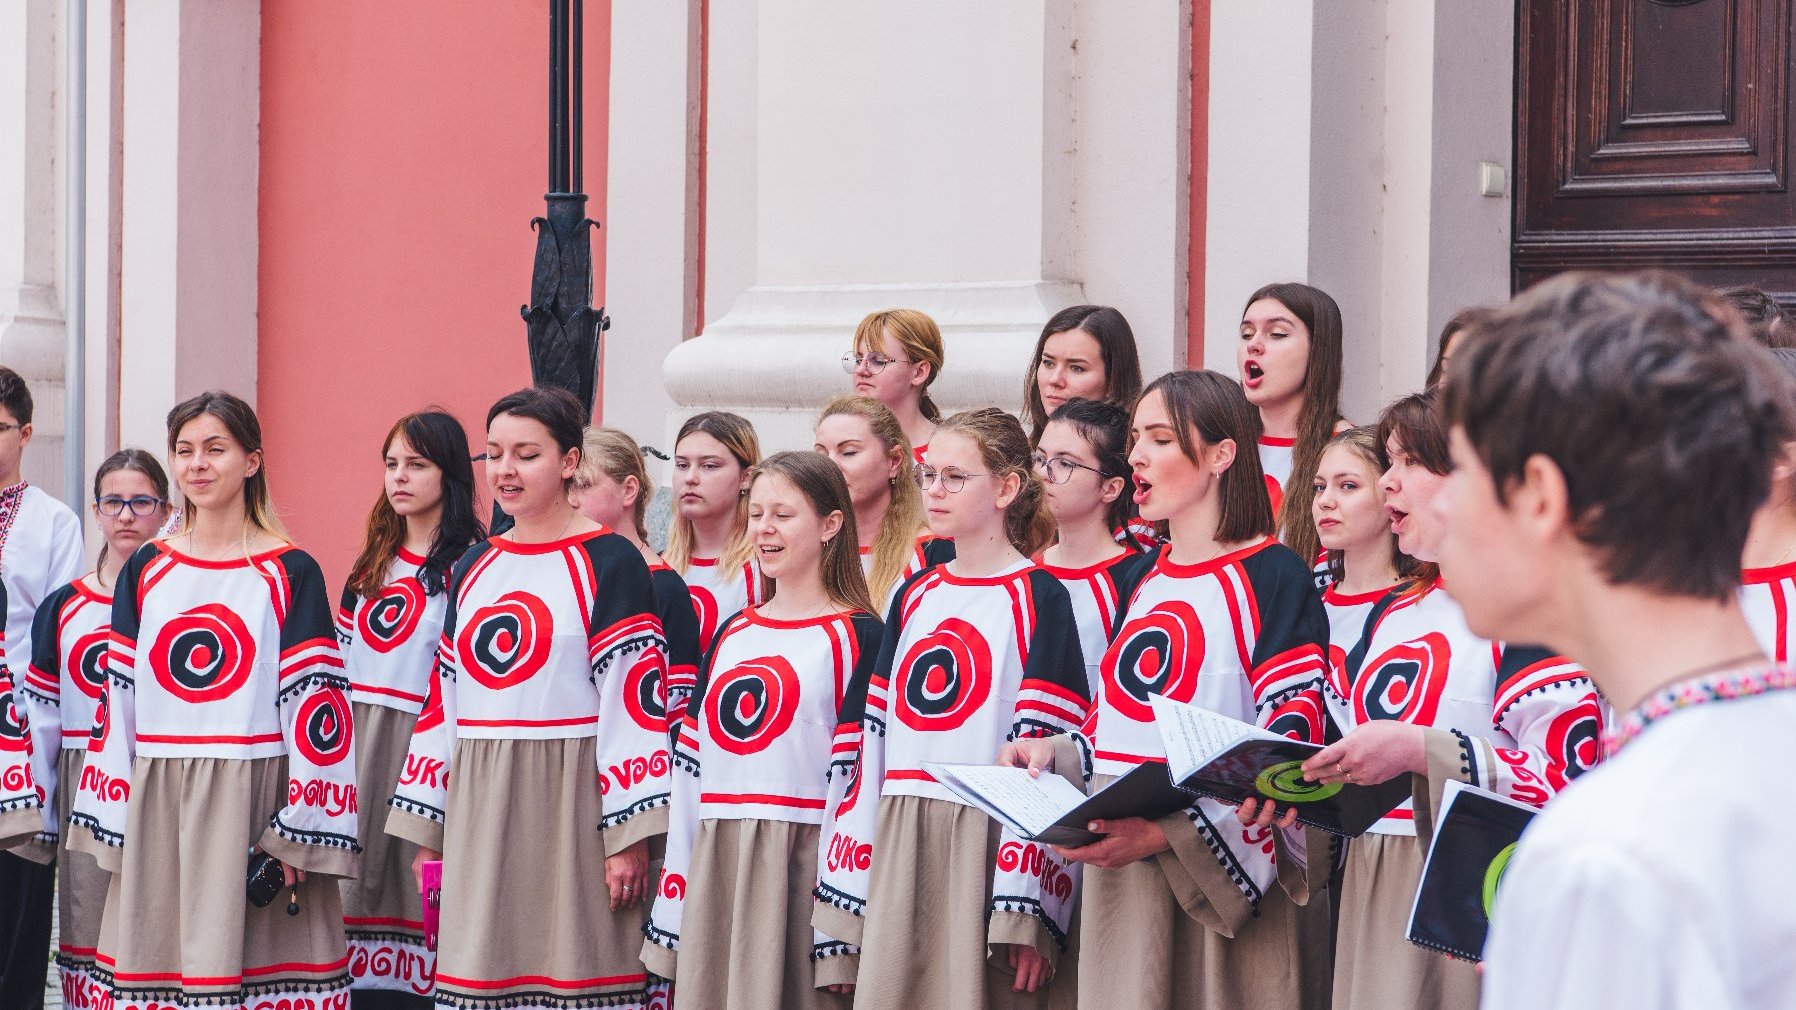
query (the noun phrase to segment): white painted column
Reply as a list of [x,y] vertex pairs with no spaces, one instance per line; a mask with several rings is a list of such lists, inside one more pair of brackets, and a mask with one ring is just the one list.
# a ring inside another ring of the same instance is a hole
[[33,440],[24,457],[24,477],[58,497],[62,496],[63,370],[63,314],[58,292],[61,258],[60,103],[62,73],[60,0],[16,0],[0,5],[0,363],[17,371],[29,384],[34,401]]
[[[87,104],[86,338],[86,453],[91,469],[120,446],[118,432],[119,345],[120,335],[120,244],[122,236],[123,94],[123,0],[88,0]],[[160,455],[160,443],[140,446]]]
[[210,388],[224,388],[254,402],[256,381],[257,227],[260,17],[258,5],[232,0],[125,0],[126,47],[122,89],[124,94],[119,376],[119,436],[124,445],[165,445],[164,415],[179,400]]
[[656,382],[644,382],[644,376],[656,376],[667,353],[697,331],[698,181],[699,55],[701,23],[698,0],[616,0],[612,7],[611,31],[608,196],[600,238],[607,243],[606,308],[613,321],[603,345],[603,421],[644,441],[659,445],[664,421],[674,403]]
[[1341,306],[1346,330],[1343,408],[1351,420],[1370,421],[1385,402],[1420,388],[1432,358],[1434,335],[1449,316],[1467,305],[1497,303],[1508,297],[1510,200],[1479,194],[1478,162],[1509,164],[1513,115],[1513,8],[1474,0],[1380,0],[1343,4],[1308,1],[1272,4],[1213,5],[1205,357],[1210,366],[1232,374],[1235,335],[1243,302],[1253,289],[1272,280],[1302,280],[1327,290]]
[[822,402],[850,388],[838,362],[859,320],[871,310],[911,306],[935,317],[947,337],[946,365],[932,392],[946,410],[992,403],[1016,410],[1030,351],[1048,315],[1082,301],[1115,304],[1132,318],[1150,372],[1172,365],[1184,331],[1188,156],[1180,102],[1188,106],[1189,38],[1184,4],[1122,5],[1068,0],[986,7],[931,0],[891,8],[790,1],[711,7],[705,279],[707,319],[702,335],[672,350],[663,373],[676,407],[665,430],[699,409],[730,408],[751,417],[767,449],[809,446],[811,423]]

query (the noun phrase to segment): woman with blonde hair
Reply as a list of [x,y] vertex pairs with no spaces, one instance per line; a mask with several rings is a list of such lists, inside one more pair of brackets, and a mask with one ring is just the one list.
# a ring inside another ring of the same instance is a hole
[[988,763],[1005,740],[1069,732],[1084,723],[1089,693],[1076,621],[1066,589],[1032,558],[1054,535],[1041,483],[1032,470],[1027,438],[1017,418],[995,407],[957,413],[944,421],[916,475],[933,532],[956,541],[957,558],[905,580],[890,607],[880,657],[866,679],[856,678],[847,690],[835,753],[846,773],[832,780],[814,922],[827,937],[862,946],[856,1007],[956,1006],[977,1010],[1013,1006],[1046,1007],[1054,962],[1065,949],[1078,875],[1045,846],[1018,838],[937,782],[927,767],[933,763]]
[[852,500],[859,540],[860,555],[872,597],[882,615],[899,583],[912,572],[952,558],[953,542],[936,538],[926,530],[921,494],[910,476],[913,451],[895,414],[872,398],[844,396],[829,402],[820,414],[816,426],[814,449],[828,456],[843,472]]
[[929,395],[929,386],[939,377],[946,358],[941,330],[931,317],[914,309],[889,309],[868,314],[857,327],[851,352],[842,357],[843,368],[853,377],[853,393],[880,401],[896,416],[919,463],[942,414]]
[[676,739],[667,857],[641,956],[653,973],[676,981],[674,1006],[739,1010],[792,1010],[849,1006],[841,993],[855,980],[851,947],[820,942],[811,925],[811,907],[832,764],[833,736],[848,685],[868,677],[882,638],[857,558],[854,509],[841,471],[817,453],[781,452],[755,466],[750,495],[751,537],[773,591],[766,603],[744,609],[719,630]]
[[680,427],[675,443],[673,465],[675,512],[665,556],[667,564],[686,581],[698,620],[700,649],[708,648],[713,634],[725,619],[749,604],[759,602],[759,587],[751,559],[752,548],[746,536],[750,471],[760,458],[759,440],[751,423],[734,413],[714,411],[697,414]]
[[695,681],[700,657],[699,628],[688,585],[647,543],[646,504],[654,490],[639,444],[625,432],[609,428],[586,428],[582,452],[569,492],[570,503],[583,514],[633,543],[649,566],[657,616],[661,620],[667,648],[666,696],[670,733],[676,731]]

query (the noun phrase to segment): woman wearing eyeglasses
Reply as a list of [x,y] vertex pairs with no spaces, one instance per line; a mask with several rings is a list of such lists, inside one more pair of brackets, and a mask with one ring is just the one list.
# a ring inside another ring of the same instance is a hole
[[845,695],[835,752],[854,769],[832,780],[814,923],[824,934],[861,947],[856,1007],[952,1006],[970,1009],[1048,1005],[1046,988],[1069,927],[1077,876],[1046,847],[1022,841],[936,782],[927,763],[987,763],[1007,739],[1072,731],[1083,723],[1089,704],[1072,605],[1060,583],[1030,559],[1053,533],[1038,480],[1030,470],[1027,440],[1017,419],[994,407],[954,414],[937,429],[925,461],[916,471],[931,531],[956,542],[957,558],[906,579],[889,609],[882,650],[867,681],[852,680]]
[[881,401],[897,418],[920,463],[942,413],[929,396],[929,386],[938,378],[944,363],[944,345],[940,329],[932,318],[918,310],[892,309],[871,313],[857,327],[851,352],[842,356],[843,369],[851,375],[854,394]]
[[116,568],[158,530],[168,513],[168,477],[152,455],[140,449],[123,449],[106,459],[95,472],[93,512],[104,541],[93,571],[55,590],[42,601],[35,614],[29,664],[15,660],[16,677],[31,709],[34,768],[44,793],[45,834],[27,857],[56,858],[59,931],[57,961],[64,997],[73,1006],[101,996],[92,976],[109,876],[86,851],[71,850],[61,826],[67,821],[82,772],[104,682]]
[[1129,414],[1115,404],[1075,398],[1054,409],[1040,437],[1031,462],[1043,481],[1047,507],[1058,525],[1056,540],[1041,553],[1041,564],[1067,588],[1077,619],[1089,690],[1095,694],[1099,687],[1098,665],[1136,586],[1152,565],[1148,556],[1134,549],[1134,542],[1118,543],[1113,531],[1125,528],[1134,517],[1132,499],[1123,493],[1128,484],[1127,437]]

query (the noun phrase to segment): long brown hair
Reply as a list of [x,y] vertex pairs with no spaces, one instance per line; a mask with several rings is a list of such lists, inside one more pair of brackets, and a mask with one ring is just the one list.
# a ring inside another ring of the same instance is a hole
[[921,493],[909,475],[914,452],[897,418],[885,405],[869,397],[845,396],[830,401],[818,416],[817,425],[832,416],[845,415],[863,418],[884,454],[900,462],[899,473],[891,483],[890,499],[879,528],[874,535],[871,569],[866,579],[872,597],[883,599],[900,577],[911,558],[916,539],[924,527],[924,512]]
[[1056,334],[1076,330],[1091,336],[1098,345],[1106,383],[1103,401],[1117,405],[1125,412],[1131,411],[1141,391],[1143,381],[1136,342],[1131,327],[1120,311],[1108,306],[1078,305],[1061,310],[1051,317],[1043,327],[1026,374],[1023,416],[1032,444],[1038,442],[1049,419],[1049,413],[1041,399],[1037,378],[1047,339]]
[[[719,441],[745,471],[755,466],[761,457],[757,433],[749,421],[734,413],[711,411],[693,416],[680,427],[674,444],[677,455],[679,443],[693,433],[705,433]],[[691,521],[679,515],[676,505],[664,558],[670,567],[683,575],[689,570],[697,535]],[[744,490],[738,497],[733,532],[718,561],[727,570],[733,570],[747,563],[752,555],[752,548],[746,536],[747,512],[747,494]]]
[[[425,562],[419,569],[419,580],[427,595],[433,595],[446,585],[450,570],[472,543],[485,537],[485,527],[476,514],[474,480],[466,432],[458,420],[444,411],[432,409],[405,415],[394,424],[381,444],[382,459],[399,438],[439,469],[442,499],[438,522]],[[362,545],[352,565],[348,584],[352,592],[368,600],[379,597],[389,569],[406,537],[406,521],[393,510],[383,487],[368,514]]]
[[1234,460],[1219,478],[1220,509],[1215,539],[1222,543],[1235,543],[1273,535],[1273,517],[1257,450],[1261,427],[1258,411],[1247,401],[1238,383],[1212,369],[1169,372],[1150,383],[1141,398],[1158,391],[1163,398],[1179,449],[1189,459],[1197,463],[1200,452],[1192,433],[1206,445],[1216,445],[1226,439],[1235,442]]
[[[1381,412],[1376,431],[1376,440],[1382,454],[1386,453],[1393,437],[1404,451],[1432,473],[1443,476],[1452,471],[1444,413],[1439,409],[1435,392],[1430,391],[1408,395],[1393,402]],[[1406,593],[1422,592],[1432,587],[1440,576],[1439,563],[1417,560],[1405,589]]]
[[[168,453],[174,455],[181,430],[202,415],[210,415],[218,419],[231,437],[247,452],[262,455],[255,473],[246,478],[243,487],[245,516],[248,522],[263,533],[288,543],[292,542],[274,507],[267,479],[268,467],[259,420],[247,402],[229,392],[210,390],[183,401],[171,409],[166,416]],[[183,531],[192,531],[197,507],[185,499],[182,504],[180,527]],[[244,550],[248,556],[248,527],[244,532]]]
[[601,472],[621,484],[633,477],[638,483],[638,493],[632,507],[632,519],[637,538],[646,545],[648,538],[646,519],[647,502],[654,492],[654,484],[647,471],[640,445],[627,433],[614,428],[589,427],[584,434],[581,458],[573,479],[575,487],[590,487]]
[[[1339,448],[1352,454],[1372,467],[1374,488],[1390,464],[1375,426],[1358,426],[1341,432],[1333,437],[1326,448]],[[1390,541],[1394,568],[1400,582],[1407,582],[1413,579],[1422,562],[1404,553],[1397,547],[1395,534],[1390,532],[1388,526],[1384,534]],[[1331,582],[1340,583],[1345,579],[1345,553],[1336,549],[1327,552],[1327,565]]]
[[937,431],[962,434],[974,442],[989,475],[995,482],[1014,474],[1020,479],[1019,492],[1004,512],[1005,537],[1017,551],[1025,556],[1034,556],[1052,541],[1056,528],[1054,519],[1047,508],[1041,481],[1034,471],[1028,439],[1016,417],[998,408],[986,407],[957,413],[942,421]]
[[[824,544],[820,561],[822,582],[826,593],[835,604],[846,609],[872,614],[876,612],[859,557],[858,538],[850,493],[839,467],[826,456],[813,452],[781,451],[753,466],[750,487],[763,476],[776,475],[785,478],[804,496],[818,518],[827,518],[832,512],[841,514],[843,522],[836,535]],[[761,575],[761,597],[765,600],[773,598],[777,590],[777,580]]]
[[[169,498],[169,483],[164,469],[149,452],[138,448],[123,448],[112,454],[99,465],[93,480],[93,496],[96,504],[101,496],[101,487],[103,479],[110,474],[122,471],[134,471],[143,474],[151,483],[157,495],[166,506]],[[104,574],[109,549],[103,538],[96,564],[96,574]]]
[[1315,560],[1320,548],[1311,514],[1314,486],[1300,476],[1317,472],[1321,454],[1341,419],[1339,404],[1343,370],[1343,322],[1337,302],[1325,292],[1308,284],[1284,282],[1269,284],[1252,293],[1244,306],[1243,313],[1257,301],[1270,298],[1291,311],[1309,332],[1309,350],[1290,478],[1274,525],[1281,539],[1306,563]]
[[945,362],[944,341],[938,325],[930,316],[918,310],[897,308],[874,312],[865,317],[857,327],[852,346],[856,353],[870,353],[880,346],[884,332],[889,329],[896,341],[913,362],[928,363],[930,370],[919,393],[919,409],[924,418],[933,422],[941,420],[941,412],[929,395],[929,388],[939,376]]

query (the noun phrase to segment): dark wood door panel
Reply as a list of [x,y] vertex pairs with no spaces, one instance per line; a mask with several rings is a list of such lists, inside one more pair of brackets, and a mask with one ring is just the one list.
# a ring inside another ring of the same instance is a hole
[[1796,300],[1796,191],[1790,184],[1790,146],[1796,127],[1796,105],[1791,102],[1793,0],[1519,0],[1514,277],[1518,288],[1564,268],[1666,266],[1733,284],[1758,279]]

